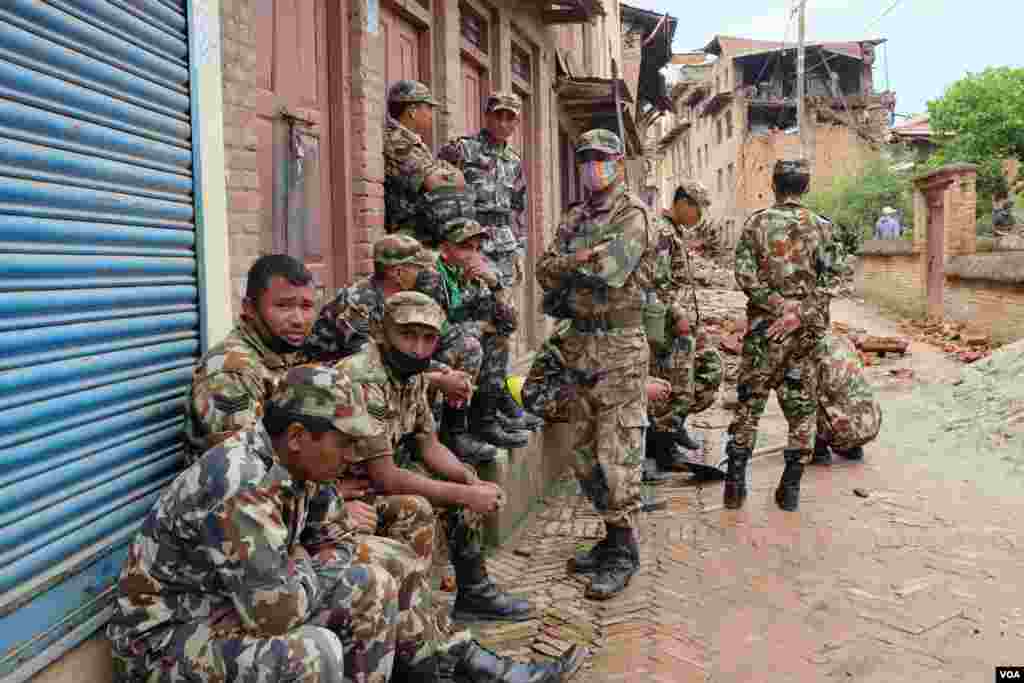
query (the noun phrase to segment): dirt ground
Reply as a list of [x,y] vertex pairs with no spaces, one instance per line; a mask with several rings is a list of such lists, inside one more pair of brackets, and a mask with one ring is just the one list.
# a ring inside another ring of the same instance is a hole
[[[642,569],[623,594],[603,604],[583,599],[584,579],[566,574],[565,560],[600,537],[603,526],[570,479],[521,533],[491,557],[492,574],[503,585],[532,599],[538,618],[518,624],[474,625],[478,637],[502,652],[524,656],[553,655],[572,641],[586,645],[592,654],[576,681],[790,681],[809,682],[992,681],[996,665],[1024,664],[1024,500],[1018,467],[1021,441],[1011,435],[997,444],[970,431],[987,401],[983,370],[964,379],[963,368],[939,349],[914,342],[907,355],[882,358],[868,369],[883,406],[883,431],[862,462],[810,468],[805,474],[800,512],[782,513],[770,499],[783,465],[778,454],[751,463],[751,495],[742,511],[723,510],[721,484],[696,486],[682,478],[649,491],[669,507],[647,515],[642,532]],[[874,309],[858,301],[836,301],[832,318],[875,335],[898,335],[897,327]],[[692,421],[706,442],[706,459],[717,458],[729,411],[718,406]],[[784,443],[785,423],[775,401],[770,401],[758,446]],[[953,392],[974,386],[969,406]]]

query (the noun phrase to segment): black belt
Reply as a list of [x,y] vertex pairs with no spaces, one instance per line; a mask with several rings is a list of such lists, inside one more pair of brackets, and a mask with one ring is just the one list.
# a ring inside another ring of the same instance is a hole
[[613,315],[593,318],[572,318],[572,329],[580,333],[589,334],[620,329],[639,328],[643,325],[642,313],[636,312],[627,312]]

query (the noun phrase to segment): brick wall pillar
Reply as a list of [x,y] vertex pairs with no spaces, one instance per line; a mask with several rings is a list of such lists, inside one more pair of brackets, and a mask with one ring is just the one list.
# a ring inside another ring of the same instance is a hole
[[232,311],[239,311],[247,270],[262,252],[270,249],[270,236],[261,234],[264,204],[258,175],[258,137],[249,124],[255,116],[256,62],[257,49],[255,33],[253,0],[221,0],[225,161],[228,198],[228,219],[230,274],[232,283]]
[[372,273],[372,242],[383,233],[384,219],[384,164],[382,156],[386,93],[384,80],[385,50],[383,35],[378,22],[373,33],[368,30],[368,0],[354,0],[349,3],[351,36],[350,44],[351,84],[351,107],[353,207],[352,243],[354,248],[353,263],[356,275]]

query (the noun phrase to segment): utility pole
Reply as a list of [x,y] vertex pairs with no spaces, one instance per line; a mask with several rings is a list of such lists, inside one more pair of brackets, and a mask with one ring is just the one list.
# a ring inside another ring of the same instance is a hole
[[796,89],[797,109],[797,119],[800,141],[801,157],[807,159],[807,141],[805,127],[805,32],[806,25],[805,14],[807,0],[799,0],[798,11],[798,38],[797,61],[797,85]]

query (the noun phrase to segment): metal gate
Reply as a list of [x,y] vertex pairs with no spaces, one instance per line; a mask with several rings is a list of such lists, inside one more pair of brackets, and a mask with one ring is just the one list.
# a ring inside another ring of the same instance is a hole
[[180,468],[182,406],[200,344],[193,188],[188,14],[185,0],[4,0],[0,5],[0,678],[25,679],[102,626],[109,615],[110,594],[131,536],[159,493]]

